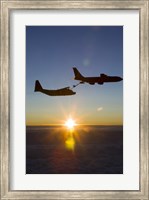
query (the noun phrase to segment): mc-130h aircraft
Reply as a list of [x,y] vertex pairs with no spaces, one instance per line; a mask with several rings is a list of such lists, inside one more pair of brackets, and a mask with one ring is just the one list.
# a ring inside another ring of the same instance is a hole
[[38,92],[40,92],[50,96],[60,96],[73,95],[77,93],[75,92],[74,92],[68,87],[63,88],[55,90],[53,90],[43,89],[39,81],[37,80],[36,79],[35,86],[35,90],[33,91]]
[[118,82],[124,79],[120,78],[122,77],[114,76],[109,76],[105,74],[100,74],[100,76],[98,77],[84,77],[78,70],[78,69],[74,67],[73,70],[75,75],[74,79],[77,80],[79,80],[81,84],[82,83],[88,83],[92,85],[94,85],[96,83],[101,84],[101,85],[106,82]]

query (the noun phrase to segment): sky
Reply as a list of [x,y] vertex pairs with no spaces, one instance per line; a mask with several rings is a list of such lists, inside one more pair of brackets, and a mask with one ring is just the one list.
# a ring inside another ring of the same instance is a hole
[[69,86],[71,87],[79,82],[74,79],[73,67],[75,66],[84,76],[98,76],[102,73],[112,76],[119,76],[123,78],[123,26],[27,26],[26,29],[26,125],[55,125],[62,124],[70,117],[74,119],[77,124],[100,125],[123,125],[123,81],[112,83],[105,83],[102,85],[81,84],[72,90],[77,94],[70,96],[48,96],[39,92],[34,92],[35,80],[39,80],[43,88],[48,89],[57,89]]

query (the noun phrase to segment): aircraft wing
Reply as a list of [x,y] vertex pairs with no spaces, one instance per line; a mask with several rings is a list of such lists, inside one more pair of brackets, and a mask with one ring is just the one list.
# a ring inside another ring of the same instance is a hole
[[66,88],[61,88],[57,90],[61,91],[65,90],[63,91],[68,90],[71,88],[69,87],[64,87]]
[[107,75],[102,73],[102,74],[99,75],[102,77],[107,77]]

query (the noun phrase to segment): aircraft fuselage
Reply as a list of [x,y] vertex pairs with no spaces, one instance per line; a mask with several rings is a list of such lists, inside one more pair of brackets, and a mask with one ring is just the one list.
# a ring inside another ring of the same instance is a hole
[[62,96],[73,95],[77,93],[75,92],[74,92],[68,89],[60,90],[62,89],[58,90],[53,90],[41,89],[43,90],[38,91],[47,95],[54,96]]
[[96,83],[101,84],[105,83],[106,82],[118,82],[124,79],[120,78],[122,77],[114,76],[107,76],[103,77],[88,77],[76,78],[75,76],[75,80],[79,80],[83,82],[86,82],[92,84]]

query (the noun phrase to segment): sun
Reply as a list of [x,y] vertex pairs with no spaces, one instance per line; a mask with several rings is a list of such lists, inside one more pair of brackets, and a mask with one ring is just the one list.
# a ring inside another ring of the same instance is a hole
[[70,118],[65,122],[65,126],[69,129],[73,129],[75,127],[73,126],[77,126],[76,125],[75,121],[71,118]]

